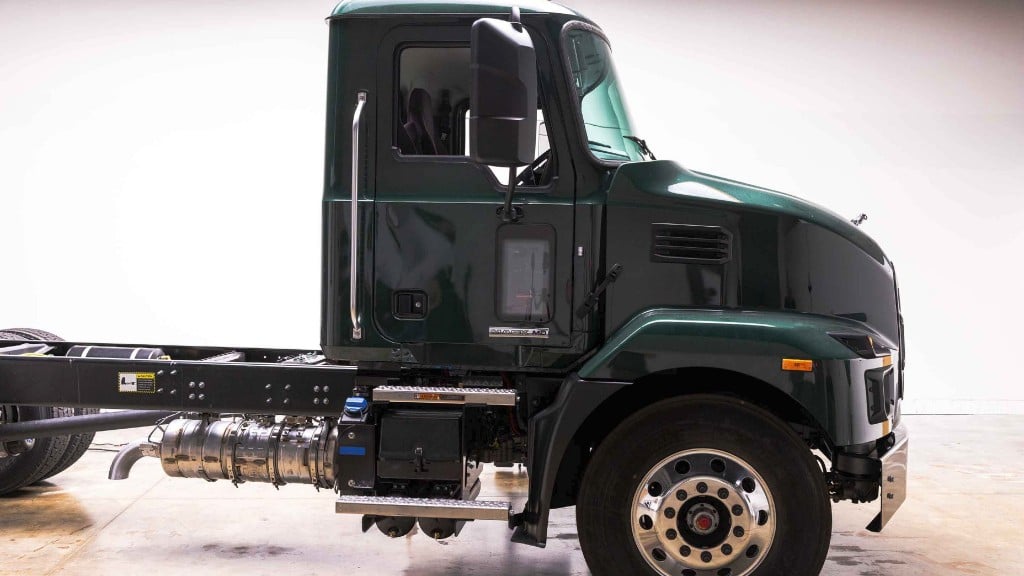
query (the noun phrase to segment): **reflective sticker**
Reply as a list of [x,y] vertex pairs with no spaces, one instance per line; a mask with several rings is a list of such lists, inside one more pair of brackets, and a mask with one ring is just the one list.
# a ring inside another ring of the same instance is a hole
[[118,372],[118,391],[121,393],[141,393],[152,394],[156,392],[156,374],[151,372]]

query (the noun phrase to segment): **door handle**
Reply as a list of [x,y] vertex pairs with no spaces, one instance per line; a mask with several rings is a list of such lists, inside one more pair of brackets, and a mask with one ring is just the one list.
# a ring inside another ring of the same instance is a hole
[[361,115],[367,98],[367,92],[361,90],[357,95],[357,102],[352,121],[352,155],[351,178],[350,265],[350,314],[352,325],[352,340],[362,340],[362,332],[357,302],[359,238],[358,187],[359,161],[359,139]]

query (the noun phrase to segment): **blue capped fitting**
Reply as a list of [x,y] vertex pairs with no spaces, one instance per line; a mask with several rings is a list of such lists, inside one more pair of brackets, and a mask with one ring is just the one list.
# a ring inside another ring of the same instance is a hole
[[367,398],[361,397],[350,397],[346,399],[344,406],[344,413],[349,416],[358,417],[365,413],[369,407],[369,402]]

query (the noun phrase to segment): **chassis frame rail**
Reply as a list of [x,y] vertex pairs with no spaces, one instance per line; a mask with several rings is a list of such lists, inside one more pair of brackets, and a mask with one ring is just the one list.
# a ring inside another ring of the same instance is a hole
[[[4,341],[4,347],[25,344],[45,344],[52,348],[49,355],[0,355],[0,404],[140,409],[209,413],[285,414],[313,416],[336,416],[342,411],[345,399],[352,394],[358,367],[326,363],[308,364],[294,359],[319,353],[306,350],[222,348],[52,342]],[[67,350],[75,346],[161,347],[173,360],[143,360],[65,357]],[[232,351],[241,352],[246,361],[217,361]]]

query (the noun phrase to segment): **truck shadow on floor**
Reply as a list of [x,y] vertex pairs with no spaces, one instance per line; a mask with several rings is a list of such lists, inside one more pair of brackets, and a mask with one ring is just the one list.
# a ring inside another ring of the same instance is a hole
[[95,521],[77,497],[48,482],[43,482],[33,486],[15,491],[0,498],[0,529],[5,537],[47,537],[71,535],[91,527]]

